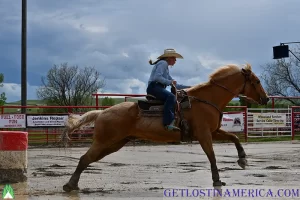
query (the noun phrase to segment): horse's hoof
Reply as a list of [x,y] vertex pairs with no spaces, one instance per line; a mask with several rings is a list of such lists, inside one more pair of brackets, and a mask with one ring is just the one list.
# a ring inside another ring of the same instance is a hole
[[244,169],[246,168],[247,165],[248,167],[248,163],[246,159],[244,158],[240,158],[237,162],[240,167]]
[[66,192],[71,192],[73,190],[79,190],[79,187],[77,186],[73,186],[69,183],[68,183],[63,186],[63,190]]
[[224,186],[227,184],[224,182],[218,181],[214,181],[216,182],[213,182],[213,186],[215,187],[220,186]]

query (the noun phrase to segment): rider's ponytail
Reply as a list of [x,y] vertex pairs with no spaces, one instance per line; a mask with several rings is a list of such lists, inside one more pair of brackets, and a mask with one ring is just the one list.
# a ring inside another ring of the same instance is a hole
[[153,63],[153,62],[150,58],[149,63],[150,65],[154,65],[158,63],[159,61],[164,60],[166,59],[164,58],[160,59],[159,59]]
[[155,63],[154,64],[150,58],[149,63],[150,65],[154,65]]

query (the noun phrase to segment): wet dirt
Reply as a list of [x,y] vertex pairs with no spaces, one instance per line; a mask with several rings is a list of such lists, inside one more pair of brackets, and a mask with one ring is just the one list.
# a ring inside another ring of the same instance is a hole
[[[40,148],[28,149],[28,160],[27,181],[20,183],[12,183],[16,199],[49,199],[53,200],[60,199],[76,200],[83,199],[245,199],[240,196],[244,194],[233,195],[233,190],[256,190],[261,189],[265,191],[272,190],[273,196],[277,194],[277,198],[263,198],[257,192],[247,199],[293,199],[291,195],[296,199],[300,199],[300,187],[299,183],[300,177],[300,142],[291,142],[261,143],[253,143],[243,144],[246,153],[249,166],[244,170],[237,164],[238,157],[234,144],[228,143],[214,144],[214,148],[221,180],[227,183],[222,188],[222,192],[229,191],[231,195],[223,197],[217,196],[207,192],[198,192],[202,190],[208,191],[213,189],[210,168],[209,161],[198,143],[191,144],[156,146],[127,146],[95,163],[90,164],[81,176],[79,183],[80,190],[67,193],[62,190],[62,186],[67,182],[76,168],[80,157],[87,151],[87,147],[65,149],[61,148]],[[281,198],[279,198],[279,189],[281,193]],[[0,187],[5,187],[2,183]]]

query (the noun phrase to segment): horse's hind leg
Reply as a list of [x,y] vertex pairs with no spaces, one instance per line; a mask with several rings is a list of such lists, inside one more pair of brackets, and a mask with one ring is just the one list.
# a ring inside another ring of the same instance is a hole
[[105,145],[98,142],[94,142],[88,151],[82,156],[81,157],[79,162],[75,171],[71,177],[68,183],[63,186],[63,190],[67,192],[69,192],[73,190],[78,190],[78,184],[80,177],[81,174],[88,166],[90,164],[97,161],[110,154],[117,151],[123,147],[129,140],[125,138],[125,139],[122,140],[108,147],[102,146]]
[[227,140],[231,141],[235,144],[238,154],[239,160],[237,161],[240,167],[242,167],[244,169],[248,164],[246,158],[246,154],[243,147],[240,142],[238,137],[235,135],[231,133],[225,131],[221,129],[218,129],[218,130],[212,133],[213,140]]

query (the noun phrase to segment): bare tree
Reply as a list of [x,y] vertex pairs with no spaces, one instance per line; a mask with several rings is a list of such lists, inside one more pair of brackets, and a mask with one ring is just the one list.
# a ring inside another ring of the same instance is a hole
[[93,105],[92,93],[96,93],[97,91],[105,86],[105,81],[100,79],[100,73],[93,67],[86,67],[82,69],[77,66],[70,66],[66,63],[64,63],[59,66],[55,65],[49,70],[46,77],[42,77],[42,86],[38,88],[37,93],[37,97],[47,102],[48,105],[68,106],[72,106]]
[[[269,95],[276,96],[290,97],[293,96],[300,96],[300,62],[296,58],[291,56],[291,57],[274,61],[275,62],[268,63],[262,66],[263,70],[261,77],[264,83],[266,90]],[[285,99],[296,105],[300,105],[300,101],[296,99],[287,98]],[[293,50],[293,52],[298,58],[300,54],[300,49],[297,50]]]

